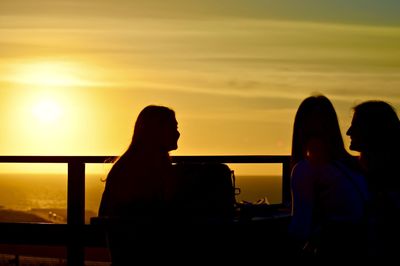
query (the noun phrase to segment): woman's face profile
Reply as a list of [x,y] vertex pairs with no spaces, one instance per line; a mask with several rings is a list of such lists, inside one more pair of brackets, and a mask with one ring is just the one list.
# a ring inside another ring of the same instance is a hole
[[163,130],[162,135],[163,139],[162,143],[163,147],[166,151],[176,150],[178,148],[178,144],[177,143],[180,136],[180,132],[178,130],[178,123],[175,117],[173,117],[173,118],[165,123],[162,130]]
[[350,146],[350,150],[358,151],[362,151],[364,143],[364,139],[361,128],[361,124],[362,122],[359,116],[355,113],[352,120],[351,125],[347,131],[346,134],[350,137],[351,141]]

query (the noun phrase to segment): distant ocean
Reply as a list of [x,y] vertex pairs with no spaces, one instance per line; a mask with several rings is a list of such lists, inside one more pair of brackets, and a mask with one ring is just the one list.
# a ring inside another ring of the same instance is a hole
[[[59,222],[65,222],[66,209],[67,205],[67,174],[14,174],[0,173],[0,209],[7,209],[30,212],[45,218],[54,219]],[[282,180],[280,176],[236,176],[236,187],[240,188],[241,193],[235,197],[239,201],[246,201],[250,202],[263,201],[267,201],[272,204],[281,202],[282,194]],[[86,192],[85,203],[87,215],[92,216],[96,215],[105,183],[101,181],[105,175],[91,174],[86,174]],[[58,213],[58,217],[51,217],[52,215],[56,216]]]

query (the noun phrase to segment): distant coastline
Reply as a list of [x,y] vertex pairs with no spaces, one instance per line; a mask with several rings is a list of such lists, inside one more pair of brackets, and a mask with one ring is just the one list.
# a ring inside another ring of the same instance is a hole
[[0,211],[0,222],[12,222],[10,223],[19,222],[24,222],[45,223],[50,223],[52,222],[39,216],[33,213],[27,212],[28,211],[23,211],[8,209],[1,208]]
[[[32,222],[55,223],[67,223],[66,201],[67,197],[66,184],[66,174],[14,174],[0,173],[0,222]],[[272,204],[281,202],[282,192],[282,181],[280,176],[258,176],[245,175],[241,176],[236,176],[236,187],[240,189],[241,193],[236,196],[237,201],[256,202],[262,200],[267,201]],[[90,217],[96,216],[102,193],[104,189],[104,182],[100,181],[105,178],[98,174],[87,174],[86,178],[85,219],[86,223],[90,223]]]
[[[36,208],[28,210],[19,210],[9,209],[2,207],[0,209],[0,222],[21,223],[19,222],[30,223],[43,223],[66,224],[67,222],[66,209],[48,208],[42,208],[44,209]],[[88,210],[89,211],[85,211],[85,223],[90,223],[90,218],[96,216],[97,214],[96,212]]]

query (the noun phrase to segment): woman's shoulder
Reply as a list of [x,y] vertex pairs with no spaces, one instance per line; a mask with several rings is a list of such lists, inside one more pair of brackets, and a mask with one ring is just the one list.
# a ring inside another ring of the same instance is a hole
[[353,160],[348,160],[350,159],[344,160],[339,159],[332,162],[332,166],[333,165],[335,169],[337,169],[341,172],[345,173],[347,175],[359,175],[363,176],[363,174],[360,166],[358,162],[359,161]]
[[292,171],[292,176],[295,177],[300,176],[298,177],[305,176],[313,176],[316,170],[316,166],[311,163],[310,161],[306,160],[302,160],[298,162],[297,162],[293,168]]
[[317,183],[318,175],[316,171],[315,166],[307,160],[302,160],[295,164],[293,168],[291,175],[291,185],[293,190],[297,192],[308,194],[309,192],[310,194],[313,189],[315,183],[316,184]]
[[120,179],[121,176],[129,175],[132,172],[130,168],[132,168],[133,163],[130,163],[126,158],[122,158],[115,162],[114,164],[111,168],[107,176],[107,179],[105,180],[109,181],[114,180],[111,182],[116,182],[114,181]]
[[293,171],[298,172],[313,172],[320,168],[321,168],[322,165],[317,163],[315,163],[309,160],[305,159],[303,159],[296,163],[294,167],[293,166]]
[[[320,177],[330,175],[334,175],[338,171],[337,167],[335,167],[336,162],[316,162],[308,160],[300,160],[294,167],[292,171],[292,175],[295,176],[308,176],[312,177],[313,176]],[[345,167],[347,166],[342,166]]]

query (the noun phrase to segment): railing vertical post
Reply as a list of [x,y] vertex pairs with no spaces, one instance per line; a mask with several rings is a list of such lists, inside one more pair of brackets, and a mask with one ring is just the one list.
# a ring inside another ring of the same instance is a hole
[[85,222],[85,162],[68,162],[68,173],[67,196],[67,222],[69,230],[67,252],[67,266],[84,266],[84,246],[82,233]]
[[290,157],[283,159],[282,172],[282,202],[285,207],[290,207],[291,205],[291,197],[290,178],[291,174],[290,163]]

